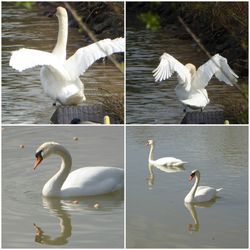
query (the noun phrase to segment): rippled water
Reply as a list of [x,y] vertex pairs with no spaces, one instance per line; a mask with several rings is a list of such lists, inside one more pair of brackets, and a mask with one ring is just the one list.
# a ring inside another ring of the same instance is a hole
[[[22,7],[17,7],[15,3],[7,2],[3,2],[2,5],[2,120],[4,124],[19,123],[24,123],[28,124],[35,123],[41,123],[45,124],[50,123],[50,118],[55,109],[52,105],[52,100],[44,95],[40,81],[40,67],[34,68],[20,73],[9,67],[10,52],[23,47],[43,50],[46,51],[52,51],[56,43],[58,27],[57,18],[48,17],[41,14],[42,11],[35,6],[30,11]],[[99,88],[105,89],[111,92],[111,96],[123,93],[123,75],[109,62],[104,63],[101,61],[92,65],[81,79],[85,86],[85,92],[88,102],[103,94]],[[89,44],[78,32],[77,28],[69,28],[69,35],[67,49],[67,55],[70,56],[79,48]]]
[[[124,229],[123,191],[112,194],[92,197],[77,198],[77,202],[70,200],[48,199],[42,198],[41,192],[44,184],[56,171],[60,164],[60,160],[56,157],[52,157],[42,164],[40,168],[33,170],[34,157],[35,151],[40,144],[46,141],[56,141],[62,144],[70,151],[73,161],[72,169],[88,166],[111,166],[123,168],[123,127],[76,127],[72,128],[68,127],[10,127],[4,127],[2,134],[3,145],[2,152],[2,248],[28,248],[41,247],[94,248],[122,248],[124,243]],[[33,223],[40,227],[43,233],[36,235]],[[96,203],[100,205],[99,209],[93,208]],[[77,137],[77,141],[72,138]]]
[[[155,83],[152,72],[158,65],[160,56],[165,52],[172,55],[183,64],[190,62],[198,67],[208,60],[204,54],[197,49],[197,45],[190,40],[183,40],[176,37],[180,34],[176,26],[171,26],[163,27],[158,31],[153,32],[142,27],[129,19],[127,23],[126,35],[126,105],[127,123],[152,124],[179,124],[183,117],[183,107],[176,97],[175,90],[177,79],[175,75],[166,81]],[[240,93],[234,88],[220,82],[216,79],[212,79],[207,88],[209,97],[211,102],[206,108],[207,110],[215,108],[215,103],[217,107],[223,108],[222,102],[229,104],[234,102],[234,100],[244,99]],[[247,100],[244,104],[247,105]]]
[[[248,248],[248,127],[174,127],[145,127],[127,127],[127,142],[126,173],[127,177],[126,214],[127,221],[126,226],[127,247],[132,248],[202,248],[206,247],[225,248]],[[188,177],[193,169],[199,169],[201,173],[200,185],[206,185],[223,189],[215,203],[205,204],[205,207],[184,206],[184,199],[193,184],[188,181]],[[188,162],[184,171],[170,173],[154,168],[154,179],[149,178],[148,159],[149,148],[145,147],[146,140],[155,139],[155,159],[167,156],[175,157]]]

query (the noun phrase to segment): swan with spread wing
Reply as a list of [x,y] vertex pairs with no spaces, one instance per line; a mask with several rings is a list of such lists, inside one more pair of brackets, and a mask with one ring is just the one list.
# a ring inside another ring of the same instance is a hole
[[59,23],[59,28],[57,42],[55,47],[51,53],[39,50],[23,48],[13,52],[10,59],[9,65],[13,68],[21,72],[21,71],[38,66],[42,66],[40,73],[40,78],[44,92],[56,102],[57,101],[63,105],[76,105],[81,103],[86,100],[84,93],[84,86],[79,77],[81,75],[97,60],[115,53],[124,52],[125,48],[125,42],[124,38],[109,39],[105,39],[79,49],[70,57],[66,61],[66,50],[68,34],[68,17],[66,9],[62,7],[57,7],[56,15]]
[[178,83],[175,89],[176,94],[178,98],[183,104],[185,108],[184,111],[186,111],[186,107],[189,107],[193,109],[199,109],[203,110],[210,101],[208,97],[207,90],[205,89],[211,79],[214,75],[219,80],[224,82],[228,85],[232,86],[236,82],[238,77],[230,67],[227,62],[227,59],[218,54],[214,55],[212,58],[202,65],[196,71],[196,67],[190,63],[184,65],[168,53],[164,53],[160,58],[160,62],[157,68],[152,72],[156,82],[168,79],[176,72],[178,76]]

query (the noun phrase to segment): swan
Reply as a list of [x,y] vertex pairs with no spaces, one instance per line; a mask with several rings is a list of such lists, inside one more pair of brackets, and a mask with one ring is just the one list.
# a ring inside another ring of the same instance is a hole
[[125,43],[124,38],[109,39],[105,39],[79,49],[70,57],[66,61],[66,49],[68,33],[68,18],[66,9],[62,7],[57,7],[56,15],[59,23],[59,28],[56,46],[51,53],[39,50],[23,48],[13,52],[10,59],[9,65],[20,72],[29,68],[32,68],[36,66],[42,66],[40,74],[41,83],[45,93],[55,101],[63,105],[76,105],[81,103],[86,100],[84,93],[84,86],[79,77],[81,75],[97,60],[103,57],[105,57],[114,53],[124,52],[125,48]]
[[187,195],[184,200],[185,203],[193,203],[206,202],[216,198],[217,193],[221,190],[222,190],[222,188],[216,189],[212,187],[206,186],[198,186],[200,179],[200,172],[197,170],[193,170],[189,178],[190,182],[195,176],[195,182],[189,193]]
[[199,67],[197,71],[195,66],[190,63],[186,64],[185,66],[172,56],[168,53],[164,53],[160,58],[160,62],[157,68],[153,71],[153,75],[155,79],[155,82],[161,81],[170,78],[174,72],[177,72],[178,78],[178,83],[175,90],[177,97],[184,106],[184,112],[186,112],[187,107],[194,109],[199,109],[203,110],[210,101],[208,97],[207,90],[205,89],[214,74],[218,80],[222,81],[231,86],[236,83],[238,77],[233,71],[227,63],[227,59],[218,54],[215,55],[203,65]]
[[44,186],[42,192],[43,196],[48,197],[63,197],[84,196],[88,196],[99,195],[116,191],[123,188],[124,172],[122,169],[113,167],[105,167],[101,166],[93,167],[88,167],[80,168],[70,173],[71,169],[72,159],[70,154],[67,149],[58,143],[54,142],[44,142],[36,151],[34,169],[46,158],[53,154],[60,156],[62,160],[60,170],[50,179],[47,182]]
[[175,166],[177,169],[178,172],[180,168],[179,167],[186,163],[188,163],[173,157],[166,157],[155,160],[153,160],[153,156],[154,142],[151,138],[150,140],[148,140],[146,145],[149,146],[150,146],[150,150],[148,160],[149,164],[153,165],[159,168],[162,166],[172,167],[171,168],[173,169]]

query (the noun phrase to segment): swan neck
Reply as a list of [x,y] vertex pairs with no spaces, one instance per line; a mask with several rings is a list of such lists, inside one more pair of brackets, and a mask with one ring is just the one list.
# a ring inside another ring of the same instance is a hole
[[61,165],[59,170],[45,185],[43,189],[43,195],[48,197],[55,196],[60,196],[61,190],[61,188],[64,182],[68,176],[71,170],[72,160],[70,153],[63,147],[61,145],[57,145],[52,149],[52,153],[61,157]]
[[66,16],[58,16],[58,21],[59,27],[57,41],[56,45],[52,53],[56,55],[59,59],[64,60],[66,60],[66,50],[68,34],[68,17]]
[[149,163],[151,161],[153,161],[153,152],[154,146],[152,143],[150,146],[150,150],[148,159]]
[[195,182],[191,190],[190,191],[192,199],[194,198],[196,191],[197,190],[200,179],[200,176],[195,175]]

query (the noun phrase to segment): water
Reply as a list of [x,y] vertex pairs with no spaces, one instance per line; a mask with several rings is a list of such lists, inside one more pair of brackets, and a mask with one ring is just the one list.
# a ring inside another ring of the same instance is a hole
[[[248,248],[248,127],[145,127],[141,127],[127,127],[127,134],[126,181],[127,185],[126,200],[126,234],[127,248],[177,248],[211,247],[220,248]],[[218,188],[223,188],[217,200],[211,204],[204,204],[209,207],[191,207],[187,209],[184,205],[184,199],[193,184],[188,181],[188,177],[193,169],[199,169],[201,173],[200,185],[206,185]],[[145,148],[145,142],[151,138],[155,139],[155,159],[166,156],[172,156],[187,161],[186,170],[174,173],[167,173],[154,168],[154,181],[149,179],[148,160],[149,148]]]
[[[2,5],[2,121],[6,124],[18,124],[23,123],[27,124],[36,123],[41,123],[46,124],[50,123],[50,118],[55,109],[52,105],[53,100],[44,95],[40,81],[40,67],[33,68],[23,72],[16,71],[9,66],[10,52],[23,47],[37,49],[47,51],[52,51],[56,43],[58,28],[57,17],[51,18],[40,14],[42,11],[35,6],[30,11],[22,7],[17,7],[15,3],[7,2],[3,2]],[[81,78],[85,86],[85,93],[88,101],[92,101],[97,97],[103,94],[100,88],[107,90],[113,95],[122,94],[124,89],[123,80],[123,75],[109,62],[104,63],[100,61],[92,65]],[[67,49],[67,55],[70,56],[79,48],[89,44],[80,34],[76,28],[69,28],[69,33]]]
[[[4,127],[2,134],[2,204],[2,247],[7,248],[61,247],[74,248],[122,248],[124,244],[124,216],[123,191],[101,196],[78,198],[74,200],[46,199],[41,196],[42,187],[45,183],[56,171],[55,167],[59,167],[60,161],[57,157],[48,158],[35,172],[33,168],[35,151],[40,144],[47,141],[56,141],[62,144],[70,151],[73,161],[72,169],[88,166],[113,166],[123,168],[124,157],[123,132],[123,127],[42,127]],[[44,233],[40,235],[35,235],[34,222]],[[94,204],[100,204],[99,210],[94,208]],[[77,137],[77,141],[72,138]]]
[[[177,27],[168,25],[162,28],[158,31],[153,32],[138,25],[136,21],[133,22],[128,18],[126,33],[126,114],[127,123],[146,124],[179,124],[183,117],[183,107],[176,97],[175,90],[177,79],[176,74],[166,81],[155,83],[152,72],[158,65],[160,56],[165,52],[172,55],[183,64],[190,62],[198,67],[208,60],[206,56],[198,49],[196,44],[191,40],[183,40],[176,37],[179,33]],[[227,105],[233,106],[241,100],[247,107],[247,102],[236,89],[218,81],[219,80],[213,78],[207,88],[208,94],[211,102],[205,109],[215,109],[214,105],[221,108]]]

